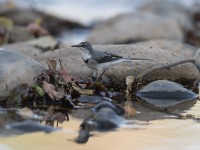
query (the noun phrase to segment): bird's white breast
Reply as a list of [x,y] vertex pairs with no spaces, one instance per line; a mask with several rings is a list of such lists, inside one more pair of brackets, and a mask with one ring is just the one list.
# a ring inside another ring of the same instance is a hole
[[82,53],[82,57],[84,61],[90,59],[92,57],[90,53],[88,52],[83,51]]

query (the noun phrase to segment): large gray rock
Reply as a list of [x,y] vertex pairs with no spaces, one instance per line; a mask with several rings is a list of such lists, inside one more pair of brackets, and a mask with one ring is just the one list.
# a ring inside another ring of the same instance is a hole
[[198,95],[195,93],[185,88],[181,85],[176,83],[177,82],[173,82],[166,80],[157,80],[147,85],[140,90],[135,94],[142,99],[146,101],[145,102],[149,103],[155,106],[156,107],[164,108],[169,107],[171,107],[184,102],[193,100],[198,98]]
[[8,49],[11,51],[17,52],[30,57],[34,59],[36,57],[38,56],[36,55],[39,55],[43,52],[38,48],[31,46],[33,45],[28,45],[27,42],[19,42],[17,43],[5,45],[1,46],[3,47],[1,48]]
[[137,9],[140,12],[144,12],[153,13],[159,15],[164,18],[166,19],[170,19],[175,21],[179,24],[182,29],[187,30],[191,29],[192,27],[192,20],[191,13],[183,4],[178,1],[162,0],[163,1],[157,0],[152,0],[148,1],[142,5]]
[[51,36],[42,36],[42,37],[35,39],[23,42],[20,42],[12,44],[3,45],[2,48],[21,53],[34,59],[39,55],[45,51],[46,51],[54,50],[58,45],[58,41]]
[[162,39],[164,40],[152,40],[140,42],[135,43],[135,45],[139,45],[144,46],[150,48],[160,48],[177,54],[183,56],[187,58],[192,58],[195,54],[198,49],[197,47],[181,42],[180,41],[166,40]]
[[4,50],[0,49],[0,97],[4,97],[8,96],[9,92],[16,86],[23,83],[31,84],[33,82],[33,78],[39,74],[40,74],[43,69],[38,62],[30,58],[15,52]]
[[[157,62],[149,61],[137,61],[119,64],[109,69],[105,74],[113,77],[113,76],[122,81],[125,81],[126,76],[134,75],[134,76],[139,74],[146,70],[159,64],[168,64],[180,60],[184,59],[184,57],[179,56],[171,52],[157,48],[152,48],[136,45],[98,45],[94,47],[95,49],[109,52],[118,54],[127,57],[149,58]],[[81,57],[81,51],[77,48],[67,47],[64,49],[60,49],[53,52],[49,51],[44,53],[40,55],[36,59],[44,65],[46,65],[46,58],[60,58],[65,65],[67,66],[69,74],[84,78],[91,75],[91,70],[87,68],[83,61]],[[157,71],[151,74],[144,78],[145,81],[153,81],[159,79],[179,80],[179,82],[184,81],[193,81],[197,79],[199,74],[198,69],[194,65],[190,63],[179,65],[166,70]]]
[[87,39],[89,41],[94,44],[103,44],[124,43],[129,43],[137,41],[156,39],[164,39],[179,40],[179,41],[183,40],[183,34],[180,27],[175,20],[171,20],[154,14],[149,13],[145,13],[139,12],[141,13],[134,13],[124,14],[117,16],[98,25],[92,30]]

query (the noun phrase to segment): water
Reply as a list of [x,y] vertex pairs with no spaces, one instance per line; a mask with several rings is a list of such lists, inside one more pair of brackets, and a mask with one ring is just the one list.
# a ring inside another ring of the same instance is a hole
[[[154,120],[148,122],[144,121],[136,121],[133,126],[131,123],[130,126],[125,126],[113,132],[100,133],[98,132],[92,132],[93,136],[89,139],[88,143],[82,145],[74,143],[74,139],[78,136],[79,125],[81,124],[82,120],[71,117],[71,121],[58,125],[62,130],[48,134],[41,132],[8,137],[0,138],[0,150],[56,150],[54,149],[64,150],[68,149],[73,150],[99,150],[103,149],[116,150],[123,150],[121,149],[130,150],[134,149],[141,150],[167,150],[171,149],[192,150],[199,150],[200,144],[199,140],[200,134],[200,123],[192,119],[177,119],[170,116],[170,119],[167,115],[162,118]],[[198,102],[191,108],[183,112],[182,115],[193,115],[198,119],[200,116],[200,101],[196,101]],[[157,115],[156,113],[153,115]]]
[[74,119],[62,125],[65,131],[56,132],[51,134],[37,133],[1,139],[0,140],[0,149],[3,150],[40,150],[56,150],[54,149],[64,150],[68,149],[73,150],[100,150],[104,149],[115,150],[123,150],[121,149],[130,150],[136,149],[139,150],[167,150],[171,149],[192,150],[199,150],[200,145],[199,141],[200,133],[200,124],[191,120],[182,120],[170,119],[150,121],[148,126],[145,125],[143,129],[121,129],[115,132],[101,133],[95,133],[95,136],[90,138],[87,144],[81,145],[74,143],[73,141],[77,136],[78,127],[81,121]]
[[[192,150],[199,150],[200,144],[199,140],[200,134],[200,123],[191,119],[177,119],[170,116],[171,120],[167,115],[161,118],[147,122],[141,122],[145,124],[135,124],[135,126],[127,128],[122,128],[114,132],[100,133],[95,132],[93,136],[89,139],[88,143],[81,145],[75,143],[74,140],[78,135],[79,126],[82,121],[71,117],[71,120],[58,126],[64,130],[48,134],[41,132],[8,137],[0,137],[0,150],[56,150],[54,149],[64,150],[68,149],[73,150],[100,150],[104,149],[115,150],[131,150],[135,149],[140,150],[167,150],[171,149]],[[123,12],[129,12],[134,10],[134,8],[141,4],[145,0],[109,0],[111,1],[103,0],[79,0],[75,1],[69,0],[45,0],[41,1],[37,0],[33,0],[29,1],[25,0],[13,0],[22,5],[26,6],[30,4],[34,4],[34,7],[37,7],[49,13],[78,22],[87,26],[99,21],[104,20]],[[77,43],[84,40],[89,32],[87,29],[75,29],[70,32],[68,31],[62,33],[58,38],[65,39],[65,42],[72,42]],[[198,101],[191,109],[187,110],[182,113],[183,116],[190,115],[200,118],[200,102]],[[191,5],[194,0],[190,1],[186,0],[179,0],[188,6]],[[152,116],[157,114],[151,113]],[[0,0],[1,2],[6,0]]]

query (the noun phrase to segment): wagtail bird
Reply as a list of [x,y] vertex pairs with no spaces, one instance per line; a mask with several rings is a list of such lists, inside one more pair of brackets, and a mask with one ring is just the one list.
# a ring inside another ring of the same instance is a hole
[[96,77],[97,79],[101,77],[105,71],[105,70],[114,65],[118,64],[122,62],[126,62],[138,60],[147,60],[154,61],[150,59],[138,58],[124,58],[121,56],[116,55],[111,53],[100,51],[94,50],[92,46],[89,42],[81,42],[80,44],[71,46],[72,47],[77,47],[81,49],[82,51],[82,58],[85,63],[90,69],[95,70]]

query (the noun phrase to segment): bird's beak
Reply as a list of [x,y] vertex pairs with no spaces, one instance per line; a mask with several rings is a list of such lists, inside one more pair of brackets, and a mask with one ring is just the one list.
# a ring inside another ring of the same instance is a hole
[[80,47],[80,45],[78,44],[77,45],[73,45],[70,47]]

